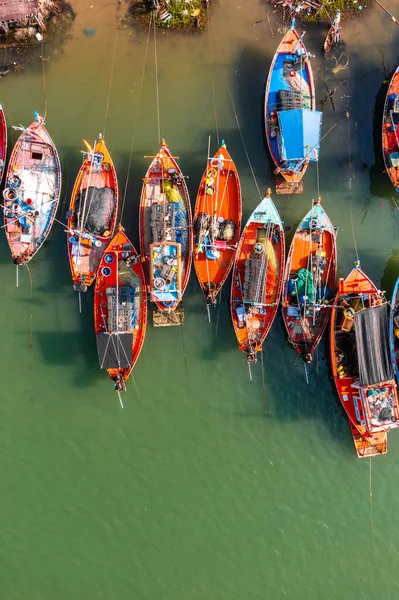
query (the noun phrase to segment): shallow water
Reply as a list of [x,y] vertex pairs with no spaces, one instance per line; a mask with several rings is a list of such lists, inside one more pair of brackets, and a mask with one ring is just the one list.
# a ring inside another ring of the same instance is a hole
[[[397,515],[399,432],[389,434],[389,454],[371,461],[357,459],[347,422],[330,377],[324,343],[306,381],[304,367],[287,343],[280,317],[264,345],[263,362],[255,367],[251,384],[243,355],[237,350],[229,316],[227,283],[209,326],[203,301],[193,273],[185,295],[185,327],[149,330],[121,411],[107,375],[98,368],[93,322],[91,291],[83,297],[82,315],[72,288],[63,227],[56,224],[49,239],[29,268],[20,271],[18,289],[4,234],[0,237],[2,362],[3,381],[0,408],[1,499],[0,598],[18,600],[230,599],[397,599],[398,521]],[[217,150],[216,112],[219,138],[224,138],[241,174],[244,222],[260,199],[250,168],[262,193],[274,180],[262,133],[262,95],[270,61],[282,35],[272,7],[260,0],[226,0],[214,4],[212,34],[190,35],[157,34],[160,129],[188,179],[192,203],[204,168],[209,134]],[[151,33],[140,101],[141,80],[148,33],[133,30],[116,19],[124,16],[128,5],[106,0],[74,0],[76,16],[65,39],[44,45],[48,127],[62,160],[64,185],[59,218],[62,222],[81,158],[82,138],[93,142],[103,130],[124,191],[132,137],[137,123],[129,181],[122,218],[127,233],[138,246],[138,206],[141,184],[150,156],[158,151],[158,135],[154,41]],[[320,193],[331,221],[338,226],[339,274],[346,274],[357,257],[350,216],[363,269],[390,294],[398,272],[398,213],[388,176],[382,174],[379,133],[383,82],[398,64],[399,30],[377,6],[342,24],[350,67],[334,74],[335,61],[320,55],[326,28],[310,27],[304,40],[313,58],[318,100],[341,81],[348,80],[334,95],[335,111],[326,103],[323,119],[323,140],[319,168]],[[30,124],[34,110],[46,110],[41,61],[33,59],[24,72],[2,78],[0,94],[9,124]],[[318,193],[316,165],[308,167],[302,196],[273,197],[289,231],[288,239]],[[107,110],[114,49],[115,65]],[[397,2],[385,3],[396,14]],[[370,512],[370,475],[373,521]],[[88,37],[83,28],[96,31]],[[240,131],[250,159],[249,166]]]

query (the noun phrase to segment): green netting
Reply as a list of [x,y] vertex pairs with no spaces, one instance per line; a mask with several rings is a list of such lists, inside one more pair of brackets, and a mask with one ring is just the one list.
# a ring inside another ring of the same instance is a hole
[[296,276],[296,286],[295,290],[298,296],[306,296],[310,299],[312,299],[315,292],[314,288],[313,277],[312,272],[306,269],[302,268],[298,272]]

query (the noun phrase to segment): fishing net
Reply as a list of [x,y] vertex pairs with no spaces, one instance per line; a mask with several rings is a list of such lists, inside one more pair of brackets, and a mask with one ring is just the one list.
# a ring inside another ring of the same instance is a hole
[[262,252],[254,252],[245,260],[244,265],[243,301],[247,303],[262,304],[266,304],[266,293],[270,294],[270,304],[274,302],[277,290],[276,285],[278,274],[278,263],[275,249],[270,239],[267,239]]
[[291,297],[297,297],[300,302],[304,302],[306,296],[310,300],[312,300],[315,292],[313,278],[313,274],[308,270],[303,268],[298,271],[296,278],[289,281],[288,291]]
[[195,222],[194,226],[196,235],[198,235],[203,232],[209,230],[209,229],[211,222],[211,218],[209,214],[203,213],[199,213]]
[[235,235],[236,231],[236,225],[233,220],[227,219],[218,225],[218,230],[216,235],[217,239],[222,240],[228,242],[232,241]]
[[102,236],[105,231],[110,231],[112,217],[115,207],[116,201],[114,191],[108,187],[98,188],[90,186],[88,189],[82,190],[77,199],[76,204],[75,214],[84,212],[84,222],[82,228],[93,235],[98,235]]
[[175,236],[176,242],[180,243],[182,247],[182,251],[185,252],[188,250],[188,213],[187,208],[183,201],[174,205],[176,207],[175,212],[174,224],[175,226]]
[[169,202],[174,202],[172,203],[181,202],[182,199],[180,194],[178,190],[177,189],[173,187],[173,182],[168,179],[164,179],[166,180],[161,180],[161,192],[164,193]]
[[311,109],[310,87],[304,78],[297,72],[293,72],[288,75],[285,79],[291,89],[292,90],[300,92],[302,95],[302,101],[301,108]]

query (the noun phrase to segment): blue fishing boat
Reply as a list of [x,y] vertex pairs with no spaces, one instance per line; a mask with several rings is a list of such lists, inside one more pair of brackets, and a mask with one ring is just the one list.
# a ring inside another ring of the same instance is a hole
[[315,111],[315,104],[314,81],[309,57],[303,42],[304,31],[300,37],[294,29],[295,18],[290,28],[283,38],[272,61],[267,81],[265,97],[265,129],[269,150],[276,166],[275,175],[279,175],[293,190],[298,187],[309,163],[317,161],[319,154],[322,117],[321,111]]

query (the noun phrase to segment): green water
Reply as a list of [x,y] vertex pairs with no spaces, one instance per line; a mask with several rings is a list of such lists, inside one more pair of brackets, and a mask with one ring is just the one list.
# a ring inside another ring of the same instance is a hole
[[[323,344],[306,383],[304,367],[288,344],[279,317],[264,346],[264,387],[260,362],[253,370],[253,383],[249,381],[244,355],[237,350],[228,309],[228,284],[209,324],[193,272],[185,297],[185,327],[149,330],[121,411],[107,373],[99,370],[94,336],[91,292],[84,296],[81,315],[71,283],[63,226],[55,225],[48,242],[31,264],[32,301],[28,271],[20,270],[18,287],[4,234],[0,236],[2,386],[0,408],[0,523],[0,600],[247,600],[397,599],[399,432],[390,433],[388,455],[371,460],[372,523],[370,511],[370,461],[357,459],[347,421],[336,395]],[[213,6],[215,35],[157,35],[161,131],[188,178],[192,202],[205,164],[209,133],[216,151],[215,109],[219,130],[240,170],[245,220],[259,200],[237,126],[229,88],[260,191],[272,184],[271,166],[262,139],[262,92],[270,62],[281,36],[272,7],[259,0],[226,0]],[[349,68],[333,75],[334,59],[326,61],[320,54],[325,29],[314,27],[304,38],[313,58],[318,99],[341,80],[349,80],[334,96],[336,111],[325,106],[323,134],[336,124],[323,142],[319,175],[324,205],[333,223],[338,226],[339,274],[346,274],[356,258],[350,215],[351,205],[358,252],[365,272],[390,293],[398,272],[398,213],[392,200],[393,191],[374,151],[373,124],[375,102],[385,76],[396,67],[399,54],[398,28],[377,7],[344,24],[343,35],[348,42]],[[81,159],[82,137],[92,142],[104,128],[117,20],[128,7],[109,0],[74,0],[76,17],[63,43],[46,44],[47,126],[59,150],[63,167],[64,189],[61,222]],[[123,220],[127,232],[138,245],[138,205],[141,183],[149,161],[143,157],[158,150],[154,47],[151,35],[140,109],[139,100],[147,36],[122,25],[116,39],[115,66],[105,134],[124,191],[132,136],[137,118],[138,122]],[[9,124],[30,124],[34,110],[44,111],[44,94],[40,60],[33,60],[24,72],[1,79],[0,95]],[[305,194],[293,198],[273,196],[291,234],[317,194],[317,168],[312,164],[305,177]],[[84,34],[84,27],[96,31],[90,38]],[[348,169],[349,133],[352,168]]]

